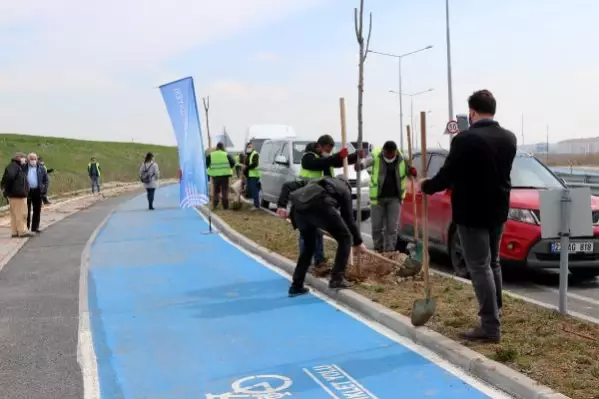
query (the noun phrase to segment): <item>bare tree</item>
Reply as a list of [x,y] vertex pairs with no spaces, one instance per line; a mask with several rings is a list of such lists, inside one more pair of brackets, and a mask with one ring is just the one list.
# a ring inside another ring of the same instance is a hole
[[[360,0],[360,7],[354,9],[354,18],[356,38],[359,45],[359,66],[358,89],[358,135],[357,139],[358,163],[360,162],[363,144],[363,113],[362,115],[363,105],[364,77],[364,64],[368,55],[372,29],[372,13],[369,13],[369,19],[368,32],[366,40],[364,38],[364,23],[363,19],[364,9],[364,0]],[[361,168],[357,169],[357,212],[358,230],[361,234],[362,211],[361,196]],[[360,275],[361,257],[358,255],[356,266],[357,266],[357,274]]]
[[208,148],[210,149],[212,148],[211,141],[210,127],[209,120],[209,105],[210,107],[209,99],[209,95],[208,97],[204,97],[202,100],[205,113],[206,123],[208,143]]

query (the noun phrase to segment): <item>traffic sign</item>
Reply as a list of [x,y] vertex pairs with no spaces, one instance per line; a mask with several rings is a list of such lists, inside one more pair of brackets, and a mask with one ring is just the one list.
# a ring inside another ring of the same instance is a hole
[[452,120],[447,123],[446,128],[447,133],[451,134],[455,134],[459,132],[459,126],[457,121],[453,120]]

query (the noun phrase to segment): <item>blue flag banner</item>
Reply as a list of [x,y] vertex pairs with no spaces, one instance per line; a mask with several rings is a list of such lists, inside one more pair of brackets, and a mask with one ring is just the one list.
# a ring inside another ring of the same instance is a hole
[[180,204],[181,208],[200,206],[209,202],[207,173],[205,155],[194,85],[192,77],[188,77],[160,86],[161,93],[171,121],[178,145],[179,161],[181,172],[180,195]]

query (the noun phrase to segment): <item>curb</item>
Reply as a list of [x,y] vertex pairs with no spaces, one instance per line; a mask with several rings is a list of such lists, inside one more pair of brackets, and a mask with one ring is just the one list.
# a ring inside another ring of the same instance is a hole
[[[426,327],[416,327],[412,326],[410,319],[383,306],[351,290],[344,290],[338,291],[329,289],[327,281],[308,274],[306,280],[308,284],[321,293],[359,313],[363,316],[380,324],[432,351],[444,359],[466,371],[483,381],[519,399],[571,399],[566,396],[557,392],[506,366],[490,359]],[[211,213],[212,222],[218,230],[233,242],[287,273],[292,274],[295,268],[295,263],[270,250],[259,245],[236,231],[232,228],[217,215]],[[205,217],[211,212],[203,206],[198,209]]]

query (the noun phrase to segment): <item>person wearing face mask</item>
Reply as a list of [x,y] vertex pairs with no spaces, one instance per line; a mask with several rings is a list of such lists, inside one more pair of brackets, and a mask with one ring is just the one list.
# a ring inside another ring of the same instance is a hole
[[496,108],[496,101],[492,93],[487,90],[474,92],[468,99],[470,126],[468,130],[460,132],[452,139],[449,153],[443,165],[435,176],[421,182],[421,189],[424,194],[429,195],[451,188],[452,220],[456,227],[465,261],[479,305],[480,326],[470,331],[461,334],[461,338],[471,341],[488,342],[500,342],[500,313],[502,305],[502,276],[499,261],[499,246],[504,224],[508,217],[511,186],[510,174],[517,149],[517,139],[513,133],[503,128],[494,119]]
[[259,164],[259,153],[253,149],[252,143],[248,143],[246,147],[245,154],[244,174],[246,178],[247,196],[253,200],[253,206],[252,210],[256,210],[260,208],[260,171],[258,166]]
[[40,226],[42,202],[42,198],[47,194],[48,178],[45,167],[38,165],[37,155],[31,152],[28,156],[28,162],[26,165],[27,178],[29,190],[28,189],[27,204],[27,226],[31,232],[40,233]]
[[[343,167],[343,159],[348,158],[348,164],[355,164],[357,159],[358,153],[349,154],[347,148],[343,148],[337,154],[331,154],[335,145],[333,137],[329,135],[321,135],[315,143],[311,143],[307,145],[301,159],[301,164],[299,176],[302,180],[312,180],[319,179],[326,176],[335,177],[334,169]],[[324,246],[323,235],[318,229],[316,232],[316,241],[314,253],[314,264],[316,268],[323,269],[328,267],[328,261],[324,253]],[[300,229],[298,242],[300,253],[304,247],[304,239]]]
[[25,154],[21,152],[17,152],[8,166],[6,167],[0,182],[0,187],[4,196],[8,199],[10,216],[11,234],[12,238],[21,237],[28,237],[32,235],[28,231],[26,222],[27,216],[27,196],[29,190],[25,166],[27,159]]
[[[55,170],[52,168],[48,169],[45,165],[45,163],[42,157],[38,157],[38,164],[45,169],[45,171],[48,176],[48,188],[49,186],[49,175]],[[47,194],[42,197],[42,201],[44,205],[48,205],[52,203],[51,202],[48,198]]]
[[401,205],[405,197],[407,180],[410,176],[414,178],[417,174],[416,169],[410,166],[409,162],[406,160],[394,141],[386,141],[381,149],[373,149],[369,156],[356,165],[356,170],[372,167],[369,189],[371,208],[371,216],[372,236],[375,252],[391,252],[395,251]]
[[233,157],[225,151],[224,143],[218,142],[215,150],[210,152],[206,157],[206,165],[209,178],[212,180],[213,190],[213,209],[217,208],[219,203],[219,199],[222,199],[223,210],[227,210],[229,206],[229,182],[232,175],[232,170],[235,165],[235,161]]

